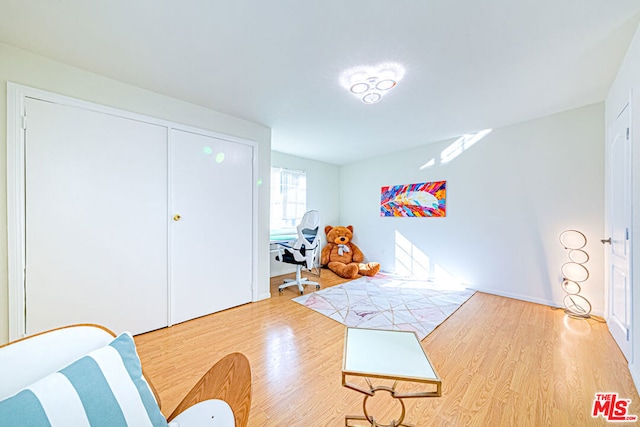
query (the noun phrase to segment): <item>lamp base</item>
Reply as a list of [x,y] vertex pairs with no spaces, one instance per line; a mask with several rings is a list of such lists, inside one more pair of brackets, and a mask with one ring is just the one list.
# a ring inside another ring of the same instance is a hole
[[588,314],[581,314],[573,312],[567,309],[564,309],[565,314],[566,314],[571,317],[576,318],[583,319],[587,319],[591,318],[591,315],[587,313]]

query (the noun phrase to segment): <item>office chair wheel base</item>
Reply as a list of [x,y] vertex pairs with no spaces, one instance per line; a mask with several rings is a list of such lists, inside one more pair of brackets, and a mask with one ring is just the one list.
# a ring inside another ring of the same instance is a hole
[[281,295],[282,294],[284,290],[283,288],[279,288],[278,291]]

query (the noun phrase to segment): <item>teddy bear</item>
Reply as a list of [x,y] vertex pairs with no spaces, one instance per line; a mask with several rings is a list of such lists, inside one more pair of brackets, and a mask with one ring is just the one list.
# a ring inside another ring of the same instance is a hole
[[379,263],[375,262],[363,263],[364,256],[359,247],[352,242],[353,234],[353,226],[334,226],[326,225],[325,230],[327,245],[322,249],[321,256],[321,264],[326,266],[332,271],[341,277],[349,279],[355,279],[359,274],[365,276],[374,276],[380,269]]

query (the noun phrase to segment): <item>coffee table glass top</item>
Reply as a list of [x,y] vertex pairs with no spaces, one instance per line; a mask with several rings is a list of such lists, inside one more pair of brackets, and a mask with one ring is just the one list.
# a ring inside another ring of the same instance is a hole
[[368,329],[347,328],[345,340],[343,364],[343,374],[365,376],[423,382],[440,382],[415,333],[408,331],[395,331]]

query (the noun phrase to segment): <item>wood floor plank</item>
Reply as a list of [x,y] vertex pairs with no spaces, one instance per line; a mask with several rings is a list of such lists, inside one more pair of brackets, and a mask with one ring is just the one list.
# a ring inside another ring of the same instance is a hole
[[[590,417],[596,392],[617,392],[621,398],[631,399],[629,414],[640,415],[640,399],[631,378],[626,361],[603,323],[594,319],[575,319],[567,317],[563,311],[540,305],[482,293],[477,293],[421,342],[442,380],[444,394],[439,398],[405,400],[408,421],[420,426],[597,426],[609,425],[604,419]],[[164,415],[170,414],[190,388],[213,363],[228,353],[236,351],[244,353],[252,365],[253,395],[249,426],[262,427],[302,426],[344,426],[345,414],[362,414],[362,395],[341,386],[341,370],[345,326],[290,300],[298,295],[296,288],[287,288],[280,294],[276,288],[284,277],[272,278],[270,299],[245,305],[135,337],[145,371],[158,390]],[[327,270],[322,270],[320,277],[308,275],[326,287],[345,282]],[[379,413],[392,418],[397,411],[394,402],[376,398]]]

